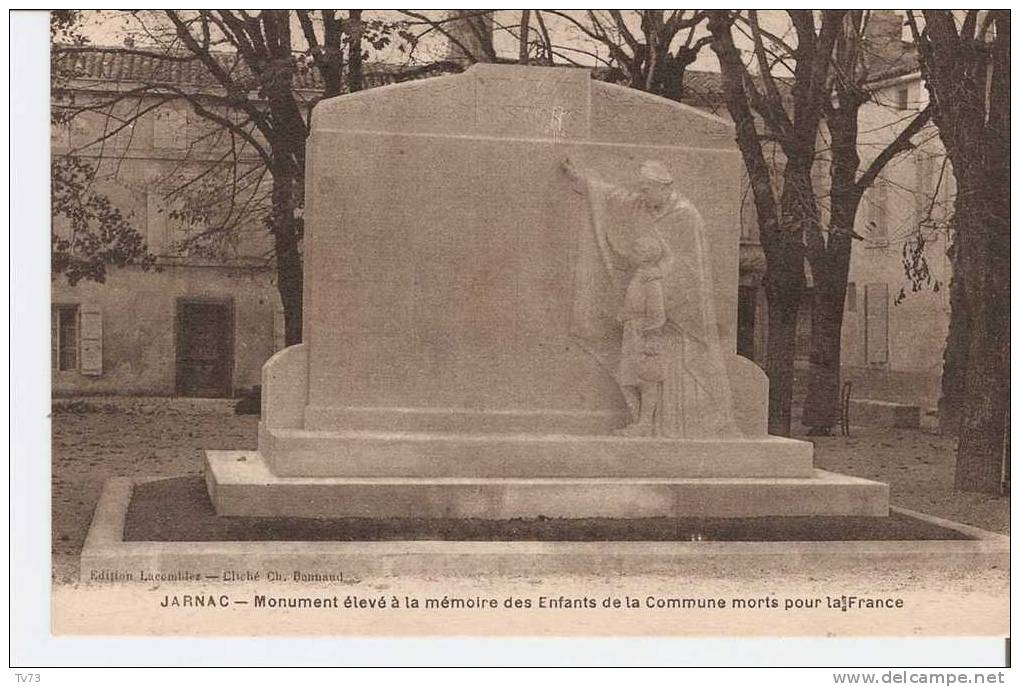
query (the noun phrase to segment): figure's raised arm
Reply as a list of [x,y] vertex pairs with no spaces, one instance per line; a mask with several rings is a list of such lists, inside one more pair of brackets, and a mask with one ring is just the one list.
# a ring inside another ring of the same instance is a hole
[[604,194],[610,197],[619,198],[625,197],[628,192],[625,188],[619,187],[601,178],[599,174],[590,168],[579,166],[569,155],[560,162],[560,169],[570,179],[577,191],[587,195],[593,192]]
[[626,191],[618,188],[601,179],[597,173],[592,170],[580,167],[568,156],[561,161],[560,169],[573,183],[574,189],[585,197],[588,213],[588,223],[593,233],[593,237],[606,270],[611,273],[626,270],[629,266],[625,254],[612,244],[619,239],[611,241],[609,236],[610,230],[611,213],[608,206],[612,205],[614,201],[625,200]]

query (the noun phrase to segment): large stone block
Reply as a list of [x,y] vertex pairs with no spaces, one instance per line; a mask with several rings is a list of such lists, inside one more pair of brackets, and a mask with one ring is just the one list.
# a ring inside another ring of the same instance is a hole
[[813,473],[811,443],[775,437],[752,441],[741,439],[692,440],[680,441],[655,437],[631,438],[593,434],[574,435],[431,431],[351,430],[333,432],[269,428],[264,424],[260,427],[259,444],[273,473],[282,476],[331,477],[588,477],[810,477]]
[[[307,247],[309,256],[306,342],[311,344],[309,405],[413,406],[439,406],[495,409],[532,408],[624,411],[614,380],[569,337],[578,227],[587,214],[581,197],[571,191],[558,166],[568,153],[610,173],[615,168],[633,168],[648,152],[595,144],[564,145],[557,142],[331,131],[315,131],[310,147],[344,151],[322,162],[317,154],[308,178],[316,197],[309,219],[314,228]],[[736,198],[725,198],[726,179],[740,178],[732,150],[706,153],[664,147],[655,153],[692,178],[688,192],[704,205],[736,204]],[[709,229],[719,248],[713,251],[719,333],[734,356],[737,224],[709,214]]]
[[[463,74],[375,89],[324,101],[314,111],[307,158],[303,343],[275,355],[264,368],[259,450],[246,459],[210,453],[209,484],[214,503],[222,514],[513,517],[528,515],[634,517],[652,515],[883,514],[888,506],[885,486],[813,472],[811,444],[766,435],[767,379],[759,367],[735,354],[742,164],[727,122],[680,104],[593,80],[581,69],[476,65]],[[696,228],[676,232],[675,272],[664,272],[665,300],[702,314],[685,319],[670,311],[684,355],[703,356],[712,374],[687,378],[673,399],[731,393],[729,428],[715,436],[699,413],[686,416],[687,435],[660,431],[653,437],[613,436],[633,418],[634,403],[615,368],[584,337],[603,326],[616,333],[610,343],[621,356],[620,309],[597,300],[602,291],[592,270],[592,233],[635,230],[599,210],[590,187],[579,188],[573,168],[582,167],[608,188],[629,189],[654,159],[651,174],[675,179],[668,212],[696,214]],[[694,281],[668,281],[685,269]]]
[[[734,358],[740,159],[728,141],[733,134],[723,121],[688,108],[622,88],[592,83],[585,70],[478,65],[462,75],[393,86],[327,101],[316,107],[309,146],[305,343],[310,345],[307,429],[342,429],[340,408],[474,409],[484,412],[538,411],[625,415],[626,410],[614,379],[569,337],[578,227],[586,218],[583,198],[571,190],[558,164],[569,155],[610,177],[631,173],[647,157],[657,157],[675,170],[683,192],[705,214],[720,335]],[[615,125],[616,118],[634,117],[643,104],[653,116],[629,128],[647,132],[638,146]],[[735,382],[753,398],[761,396],[762,378],[738,374]],[[748,432],[762,436],[763,409],[746,409]]]
[[211,498],[221,516],[267,516],[284,514],[303,517],[398,517],[502,519],[545,517],[555,518],[746,517],[773,515],[807,516],[812,515],[883,516],[888,514],[888,485],[817,470],[808,477],[786,478],[576,477],[443,477],[421,476],[383,477],[285,477],[273,474],[257,452],[207,451],[207,472]]

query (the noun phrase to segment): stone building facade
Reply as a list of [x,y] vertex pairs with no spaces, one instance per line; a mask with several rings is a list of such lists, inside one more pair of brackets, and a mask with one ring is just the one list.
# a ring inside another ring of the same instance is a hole
[[[847,299],[842,334],[842,359],[845,366],[883,371],[916,373],[929,377],[941,376],[943,354],[949,323],[949,286],[951,267],[948,255],[948,226],[956,189],[952,169],[933,123],[913,138],[916,147],[891,161],[873,186],[864,194],[854,227],[863,240],[854,243],[849,273]],[[929,101],[913,44],[903,40],[903,16],[892,10],[872,10],[869,22],[868,56],[873,64],[869,85],[873,97],[860,112],[860,154],[863,169]],[[907,274],[905,264],[910,262],[919,240],[923,242],[923,255],[931,280],[916,287]]]
[[[109,268],[104,284],[83,280],[72,286],[61,274],[51,281],[52,386],[54,395],[118,394],[229,397],[260,383],[261,364],[284,345],[282,311],[271,254],[272,241],[256,212],[240,224],[215,251],[198,251],[186,247],[188,237],[209,228],[179,216],[180,199],[171,192],[183,179],[194,178],[221,158],[230,142],[216,132],[182,100],[165,100],[157,89],[134,95],[141,86],[156,83],[197,95],[217,93],[204,69],[195,62],[162,61],[112,48],[72,55],[73,63],[60,65],[63,78],[54,81],[51,107],[80,109],[88,102],[111,104],[77,114],[67,123],[52,126],[51,155],[76,155],[97,169],[93,185],[115,205],[142,236],[156,261],[154,269]],[[299,75],[298,92],[310,105],[322,91],[312,71]],[[369,86],[395,81],[395,72],[381,69],[365,76]],[[238,202],[259,197],[269,180],[250,188]],[[240,150],[241,165],[258,165],[253,153]],[[57,217],[52,231],[66,231]]]
[[[948,225],[955,193],[955,179],[933,125],[918,136],[919,146],[890,163],[876,184],[865,193],[857,218],[856,232],[865,238],[854,246],[848,279],[848,291],[842,335],[843,361],[846,366],[939,376],[950,318],[949,289],[951,267],[948,255]],[[870,131],[872,141],[862,146],[862,158],[867,161],[869,152],[892,140],[898,128],[893,122],[927,105],[927,93],[917,70],[876,83],[873,89],[882,105],[868,104],[861,113],[861,132]],[[906,273],[905,261],[910,261],[920,235],[924,243],[924,258],[932,281],[921,284],[918,291]]]
[[[191,228],[173,215],[174,203],[166,194],[172,179],[196,172],[223,153],[214,146],[195,145],[208,129],[181,100],[160,104],[157,96],[125,97],[111,110],[79,113],[68,123],[52,126],[52,156],[73,154],[95,167],[95,188],[108,197],[143,238],[156,263],[152,270],[130,267],[109,269],[105,284],[82,280],[73,286],[60,274],[52,279],[52,384],[54,394],[112,394],[228,396],[258,383],[260,366],[282,343],[279,334],[279,302],[272,263],[266,259],[268,235],[257,226],[244,227],[230,253],[214,257],[188,254],[179,245]],[[112,53],[83,53],[75,77],[52,89],[53,107],[79,107],[86,102],[106,102],[152,78],[153,66],[133,57]],[[176,79],[188,83],[188,74],[176,74]],[[128,118],[131,124],[109,136]],[[53,231],[64,231],[56,217]]]

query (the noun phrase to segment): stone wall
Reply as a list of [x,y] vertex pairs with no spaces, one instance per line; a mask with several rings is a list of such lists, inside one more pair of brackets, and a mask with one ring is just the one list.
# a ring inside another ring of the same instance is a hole
[[233,359],[232,386],[234,391],[259,384],[261,366],[281,343],[273,331],[278,325],[279,298],[269,270],[186,267],[166,267],[160,272],[141,272],[135,269],[113,270],[104,284],[82,282],[72,288],[60,279],[54,280],[51,300],[54,306],[73,305],[100,312],[102,333],[102,369],[96,376],[78,371],[52,371],[52,387],[55,396],[92,394],[170,395],[175,394],[177,305],[178,299],[211,300],[233,304]]

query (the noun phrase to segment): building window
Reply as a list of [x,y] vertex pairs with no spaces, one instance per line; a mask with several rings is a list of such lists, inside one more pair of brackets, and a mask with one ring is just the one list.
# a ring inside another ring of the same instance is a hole
[[850,281],[847,285],[846,294],[846,308],[847,312],[853,313],[857,312],[857,299],[856,286],[855,282]]
[[902,88],[897,90],[896,95],[896,107],[901,110],[905,110],[909,108],[909,88]]
[[78,322],[78,305],[65,306],[53,306],[51,313],[51,365],[53,369],[60,371],[76,371],[78,367],[79,333]]
[[190,249],[187,240],[192,233],[192,227],[185,218],[181,216],[182,206],[180,202],[168,200],[161,189],[153,187],[146,189],[146,246],[153,255],[168,257],[179,257],[188,256]]

